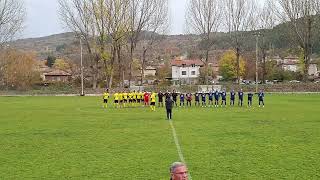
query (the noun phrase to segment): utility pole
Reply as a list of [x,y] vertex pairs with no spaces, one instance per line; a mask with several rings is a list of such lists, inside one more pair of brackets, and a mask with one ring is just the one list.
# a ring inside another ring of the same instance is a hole
[[256,89],[256,93],[258,93],[258,68],[259,52],[259,38],[261,34],[259,33],[261,32],[257,32],[254,34],[256,37],[256,70],[255,74],[256,78],[255,77]]
[[83,65],[83,52],[82,41],[82,37],[84,36],[80,35],[79,37],[80,41],[80,55],[81,71],[81,92],[80,96],[85,96],[84,91],[84,80]]

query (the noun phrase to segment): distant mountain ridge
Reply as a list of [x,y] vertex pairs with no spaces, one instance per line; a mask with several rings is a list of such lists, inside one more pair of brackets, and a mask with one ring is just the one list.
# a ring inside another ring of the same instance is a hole
[[65,32],[67,33],[56,34],[42,37],[34,38],[29,38],[16,40],[10,43],[10,47],[11,46],[18,49],[26,51],[34,51],[39,53],[47,51],[55,51],[57,46],[65,44],[67,45],[72,43],[76,40],[75,38],[75,34],[71,32]]
[[[54,54],[63,55],[63,52],[57,52],[62,47],[71,47],[79,44],[78,40],[73,32],[65,32],[67,33],[56,34],[48,36],[36,38],[31,38],[21,39],[11,42],[9,46],[25,51],[33,51],[37,53],[40,58],[45,58],[48,54],[52,53]],[[192,51],[199,51],[201,48],[201,39],[200,35],[189,34],[187,35],[167,35],[163,36],[165,42],[161,42],[158,49],[161,52],[165,52],[169,48],[177,50],[177,52],[184,53]],[[272,29],[264,30],[265,36],[265,40],[267,44],[272,44],[272,48],[283,51],[287,51],[289,49],[296,48],[296,45],[289,39],[287,35],[289,31],[289,27],[286,22],[286,24],[281,24],[277,26]],[[216,36],[214,45],[213,50],[224,50],[232,48],[228,42],[229,35],[227,33],[219,32]],[[253,51],[255,48],[255,38],[253,35],[254,32],[247,31],[249,32],[241,32],[244,37],[242,49],[246,51]],[[320,54],[320,30],[314,38],[319,39],[319,41],[315,41],[313,52],[319,55]],[[141,36],[141,40],[147,41],[150,36],[153,32],[144,32]]]

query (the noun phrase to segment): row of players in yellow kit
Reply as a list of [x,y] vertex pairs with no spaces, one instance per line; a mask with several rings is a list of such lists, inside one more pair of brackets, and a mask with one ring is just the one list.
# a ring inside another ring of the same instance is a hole
[[[152,93],[150,94],[146,92],[145,93],[141,92],[137,92],[133,91],[128,93],[124,92],[117,93],[117,92],[113,94],[114,100],[114,106],[118,108],[121,107],[126,107],[126,103],[127,104],[131,106],[135,106],[135,104],[139,104],[144,103],[145,106],[149,105],[149,95],[150,97],[150,102],[151,102],[150,106],[153,111],[155,111],[156,95],[156,93]],[[103,95],[104,105],[105,108],[109,107],[107,106],[108,100],[110,96],[108,89]]]

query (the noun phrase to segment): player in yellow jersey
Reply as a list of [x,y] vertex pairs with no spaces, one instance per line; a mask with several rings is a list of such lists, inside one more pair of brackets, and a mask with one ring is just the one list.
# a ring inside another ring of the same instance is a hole
[[139,94],[139,96],[141,100],[141,103],[143,106],[144,102],[144,93],[140,91]]
[[123,107],[123,93],[121,91],[119,94],[119,104],[120,108]]
[[117,92],[113,94],[114,98],[114,105],[117,109],[119,106],[119,94]]
[[141,103],[140,92],[136,92],[137,104],[140,105]]
[[134,104],[134,107],[137,102],[136,93],[135,89],[132,94],[133,96],[133,106]]
[[125,108],[128,102],[128,93],[125,91],[124,90],[123,97],[123,105]]
[[155,105],[156,103],[156,93],[153,93],[152,91],[150,98],[150,103],[151,101],[150,106],[153,111],[155,111],[156,107]]
[[132,106],[133,98],[133,93],[131,92],[128,93],[129,105]]
[[107,108],[108,106],[108,100],[110,96],[108,88],[105,93],[104,91],[103,98],[103,100],[104,106],[102,107]]

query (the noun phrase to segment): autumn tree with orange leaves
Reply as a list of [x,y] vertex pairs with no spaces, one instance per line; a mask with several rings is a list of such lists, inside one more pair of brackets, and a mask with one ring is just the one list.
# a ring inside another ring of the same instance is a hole
[[37,65],[33,54],[29,53],[25,53],[14,50],[9,50],[2,52],[0,55],[0,73],[1,85],[12,89],[27,89],[40,80],[40,75],[38,70],[37,69]]

